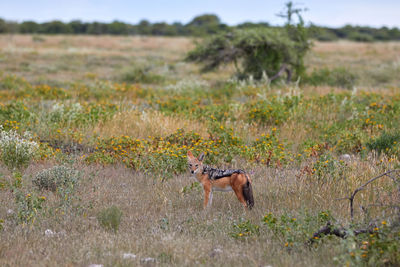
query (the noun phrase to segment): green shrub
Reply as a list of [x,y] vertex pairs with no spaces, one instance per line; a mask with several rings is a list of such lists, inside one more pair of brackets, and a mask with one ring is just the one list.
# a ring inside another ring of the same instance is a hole
[[28,166],[31,161],[37,154],[39,146],[36,142],[30,140],[31,138],[29,133],[25,132],[23,136],[22,136],[13,130],[8,131],[4,131],[2,125],[0,125],[0,158],[3,164],[11,171],[22,171]]
[[333,33],[329,31],[321,31],[316,37],[317,40],[323,42],[330,42],[337,41],[338,39],[338,37]]
[[150,174],[154,177],[158,177],[162,179],[162,181],[172,178],[179,173],[181,173],[187,170],[186,165],[187,159],[173,152],[170,153],[154,153],[145,155],[141,158],[136,158],[139,168],[137,168],[141,170],[145,173]]
[[40,43],[46,41],[46,40],[43,36],[35,34],[33,35],[32,36],[32,41],[38,43]]
[[381,221],[379,226],[374,228],[372,233],[368,233],[357,235],[351,234],[345,239],[341,240],[341,250],[342,252],[339,256],[335,257],[335,261],[341,265],[354,266],[400,266],[400,229],[398,225],[389,225],[389,223],[384,220]]
[[354,86],[357,80],[357,76],[347,69],[339,67],[339,68],[330,69],[326,68],[319,69],[315,70],[309,75],[305,75],[303,78],[303,83],[309,84],[314,86],[323,85],[335,86],[350,89]]
[[288,163],[291,159],[292,154],[288,150],[287,144],[281,140],[277,137],[276,128],[273,128],[270,133],[265,134],[261,134],[261,136],[254,141],[248,146],[246,146],[243,152],[244,155],[247,159],[264,164],[268,166],[282,166],[282,164]]
[[398,154],[400,151],[400,134],[399,132],[393,133],[384,132],[378,137],[372,140],[366,144],[368,149],[376,151],[379,154],[383,153],[389,155]]
[[351,32],[353,33],[349,34],[348,39],[353,40],[351,41],[364,42],[372,42],[374,41],[374,37],[369,34],[362,33],[358,32]]
[[248,237],[254,235],[259,236],[260,232],[259,227],[259,225],[254,224],[249,221],[251,220],[241,220],[238,222],[234,222],[233,225],[233,231],[229,234],[233,237],[238,239]]
[[145,83],[150,84],[154,83],[155,84],[163,82],[165,78],[163,76],[156,74],[152,73],[150,67],[146,67],[140,66],[142,67],[132,67],[124,70],[120,78],[121,82],[134,83]]
[[181,193],[184,195],[188,194],[193,191],[199,191],[203,188],[202,187],[199,182],[193,182],[189,185],[185,186],[181,189]]
[[15,195],[15,199],[17,206],[17,218],[19,223],[34,223],[37,216],[39,212],[43,207],[43,203],[45,202],[46,198],[43,196],[37,196],[36,194],[32,193],[25,194],[20,191],[17,191]]
[[288,214],[283,214],[279,217],[271,213],[266,214],[263,219],[264,224],[274,235],[274,237],[281,241],[284,246],[288,248],[304,246],[304,242],[308,240],[316,229],[327,222],[333,219],[329,211],[322,211],[314,215],[307,214],[307,213],[302,216],[295,217]]
[[117,106],[113,104],[100,104],[90,103],[80,104],[79,102],[75,103],[61,103],[57,102],[50,107],[50,110],[43,110],[44,114],[42,120],[47,120],[51,123],[58,127],[63,127],[73,125],[79,127],[87,125],[91,125],[96,123],[100,121],[105,121],[109,119],[114,115],[117,110]]
[[32,183],[36,186],[41,190],[49,190],[55,192],[57,189],[62,188],[76,184],[78,180],[78,173],[76,170],[69,168],[65,166],[55,166],[51,168],[44,170],[40,172],[33,178]]
[[104,229],[108,230],[112,230],[116,233],[118,231],[121,220],[122,214],[123,214],[118,207],[114,206],[111,206],[111,207],[104,209],[98,213],[97,218],[99,223]]
[[7,181],[4,177],[2,173],[0,173],[0,190],[4,188],[6,188],[7,184]]
[[315,175],[318,180],[321,181],[336,180],[342,178],[344,173],[348,170],[348,168],[344,161],[338,159],[333,157],[330,153],[326,153],[324,154],[323,154],[313,163],[312,168],[312,174]]
[[18,91],[20,90],[27,89],[31,88],[31,85],[23,78],[21,78],[15,75],[6,75],[2,77],[0,77],[0,90]]
[[370,81],[375,85],[379,85],[391,83],[395,81],[396,81],[397,77],[398,77],[398,73],[400,73],[400,66],[397,64],[382,64],[377,68],[371,69],[366,72],[366,77],[368,77],[368,81]]
[[288,119],[290,115],[292,110],[297,106],[301,99],[300,97],[294,96],[295,97],[273,98],[266,100],[260,100],[253,103],[248,103],[251,108],[248,113],[248,118],[250,122],[255,121],[263,125],[278,125],[284,123]]
[[40,98],[46,100],[56,100],[67,99],[71,97],[70,93],[66,89],[54,86],[50,86],[46,84],[41,84],[43,85],[37,85],[33,90],[32,95]]
[[19,123],[29,122],[33,115],[28,109],[26,105],[20,101],[14,101],[10,103],[5,105],[0,105],[0,121],[15,121]]
[[328,136],[324,139],[331,145],[332,145],[337,153],[350,153],[354,154],[362,151],[362,145],[365,138],[367,138],[364,132],[357,129],[352,129],[350,128],[346,129],[342,129],[338,127],[331,127],[326,131]]

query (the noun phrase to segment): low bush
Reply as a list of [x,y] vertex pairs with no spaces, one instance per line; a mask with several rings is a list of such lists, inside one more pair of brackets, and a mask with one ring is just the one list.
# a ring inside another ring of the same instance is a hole
[[[7,104],[1,104],[0,107],[0,122],[13,121],[20,123],[28,122],[34,115],[29,111],[27,106],[21,101],[12,101]],[[3,123],[4,128],[8,129],[7,128],[7,125],[4,125],[6,123]]]
[[14,130],[7,131],[3,130],[3,126],[0,124],[0,158],[3,164],[11,171],[22,171],[28,166],[31,161],[37,154],[39,147],[38,143],[31,141],[31,136],[26,131],[23,136],[19,134]]
[[17,191],[15,195],[15,200],[17,207],[17,219],[18,223],[34,223],[36,219],[39,214],[39,211],[42,210],[44,203],[46,199],[44,196],[39,196],[34,193],[31,193],[25,194],[19,191]]
[[326,224],[332,217],[329,211],[322,211],[315,214],[306,214],[295,217],[289,214],[283,214],[280,216],[275,215],[271,213],[266,214],[262,220],[267,229],[273,233],[274,237],[278,239],[282,243],[284,247],[288,248],[299,247],[303,247],[305,243],[312,235],[312,233],[322,225]]
[[312,173],[319,181],[326,182],[329,180],[336,180],[341,179],[348,169],[348,167],[345,162],[334,157],[329,153],[324,153],[313,163],[312,168]]
[[376,153],[381,154],[383,153],[389,155],[397,154],[398,155],[400,151],[400,133],[396,132],[397,133],[392,133],[384,132],[378,137],[374,139],[373,139],[367,143],[367,148],[372,151],[372,150],[378,152]]
[[101,121],[105,121],[109,119],[114,115],[118,108],[115,104],[101,104],[87,103],[81,104],[78,102],[76,103],[70,103],[66,104],[62,103],[55,103],[51,106],[50,110],[43,110],[43,112],[46,112],[41,119],[46,120],[58,127],[63,127],[72,125],[81,127],[94,124]]
[[309,84],[314,86],[323,85],[335,86],[350,89],[354,86],[357,80],[357,76],[353,73],[347,69],[341,67],[332,69],[325,68],[314,70],[310,75],[304,75],[303,79],[303,83]]
[[234,222],[233,225],[233,231],[231,232],[231,236],[237,239],[241,239],[249,237],[254,235],[255,236],[259,236],[260,232],[259,225],[254,224],[249,221],[251,220],[241,220],[238,222]]
[[123,82],[132,83],[138,83],[155,84],[163,82],[165,78],[163,76],[153,73],[152,72],[150,67],[130,67],[132,68],[125,69],[121,75],[119,79]]
[[348,237],[342,240],[339,247],[341,252],[334,260],[341,265],[352,266],[400,266],[400,229],[398,225],[389,225],[389,222],[383,220],[373,229],[372,233],[367,233],[356,235],[351,230]]
[[19,77],[15,75],[5,75],[2,77],[0,77],[0,90],[19,91],[19,90],[33,87],[23,78]]
[[40,172],[33,178],[32,182],[36,186],[41,190],[49,190],[54,192],[58,189],[62,187],[72,186],[78,182],[79,176],[77,171],[71,168],[64,166],[55,166],[49,169],[46,169]]
[[104,229],[109,230],[116,232],[118,231],[120,223],[121,223],[121,218],[123,214],[121,210],[117,207],[116,206],[112,206],[104,209],[98,213],[97,218],[99,223]]
[[374,37],[369,34],[362,33],[358,32],[351,32],[353,33],[349,34],[348,38],[353,41],[362,42],[372,42],[374,41]]
[[251,108],[248,112],[248,120],[251,122],[257,122],[263,125],[279,125],[283,123],[290,117],[292,110],[296,108],[302,98],[295,96],[291,97],[274,97],[270,99],[266,100],[262,100],[248,104]]

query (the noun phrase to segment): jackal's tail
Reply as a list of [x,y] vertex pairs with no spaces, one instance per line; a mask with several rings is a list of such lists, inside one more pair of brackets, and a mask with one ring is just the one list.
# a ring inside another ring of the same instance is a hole
[[246,173],[246,177],[247,181],[245,185],[243,187],[243,194],[248,208],[251,209],[252,209],[254,205],[254,201],[253,194],[252,185]]

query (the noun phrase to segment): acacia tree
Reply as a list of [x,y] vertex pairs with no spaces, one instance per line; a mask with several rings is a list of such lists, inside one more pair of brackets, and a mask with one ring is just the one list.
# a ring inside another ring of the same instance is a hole
[[[196,48],[188,53],[186,60],[196,62],[203,64],[203,71],[209,71],[218,68],[220,65],[233,63],[235,65],[238,77],[241,78],[251,75],[256,79],[260,79],[265,72],[271,80],[279,79],[284,73],[288,74],[286,78],[288,82],[304,73],[305,69],[303,59],[306,53],[310,48],[310,44],[308,40],[307,31],[304,26],[304,22],[301,16],[301,9],[294,8],[292,2],[287,2],[285,13],[278,16],[284,16],[287,20],[284,28],[259,27],[248,29],[234,29],[227,33],[222,33],[212,36],[196,46]],[[298,17],[298,22],[294,24],[293,19],[294,14]]]

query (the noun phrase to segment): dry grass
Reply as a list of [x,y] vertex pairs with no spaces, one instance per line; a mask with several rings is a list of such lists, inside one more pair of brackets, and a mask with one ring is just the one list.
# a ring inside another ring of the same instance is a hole
[[[127,66],[148,64],[155,65],[161,68],[165,65],[178,63],[183,57],[186,51],[193,47],[192,39],[186,38],[119,36],[72,36],[68,35],[46,36],[41,36],[42,41],[36,43],[33,35],[0,35],[0,57],[7,60],[0,60],[0,66],[4,71],[13,73],[25,77],[28,81],[64,85],[72,82],[81,81],[90,82],[92,77],[110,80],[119,75],[119,71]],[[194,68],[179,63],[175,67],[182,75]]]
[[[328,242],[315,249],[300,248],[288,253],[261,223],[261,218],[268,212],[280,214],[286,211],[298,213],[325,210],[332,210],[334,215],[343,218],[348,218],[348,203],[336,199],[348,195],[347,188],[354,188],[362,182],[377,174],[381,168],[356,160],[350,161],[351,175],[338,181],[329,181],[322,183],[311,182],[296,169],[275,169],[248,165],[247,169],[252,175],[256,205],[252,211],[245,212],[232,193],[215,193],[212,208],[205,212],[201,210],[202,202],[202,191],[195,189],[184,195],[180,190],[193,181],[188,173],[162,183],[144,175],[122,167],[114,166],[109,167],[76,165],[84,174],[75,194],[79,209],[69,210],[63,215],[49,213],[35,223],[34,227],[13,225],[7,219],[0,243],[0,265],[5,266],[86,266],[93,263],[115,266],[137,265],[142,264],[145,258],[154,258],[157,262],[149,265],[170,265],[191,266],[195,265],[238,266],[293,266],[297,265],[310,266],[333,265],[332,259],[337,252],[330,247]],[[123,211],[123,218],[119,231],[115,234],[101,228],[95,217],[102,208],[115,205]],[[238,241],[229,236],[233,223],[243,218],[249,219],[252,223],[261,225],[261,235],[255,239],[251,237],[246,241]],[[0,198],[0,216],[6,218],[7,209],[17,209],[9,199],[13,197],[11,191],[2,191]],[[23,190],[29,190],[30,184],[29,177],[44,168],[50,167],[48,162],[46,165],[36,164],[30,167],[25,178]],[[59,199],[49,192],[42,192],[46,197],[47,208],[51,207]],[[357,203],[369,200],[373,188],[358,196]],[[136,255],[136,259],[123,259],[123,253],[132,253]],[[45,235],[45,229],[50,229],[57,234],[50,236]],[[388,181],[378,181],[379,187],[387,186]]]
[[[0,60],[0,68],[5,71],[23,76],[29,81],[37,83],[47,83],[64,86],[76,81],[91,82],[93,78],[111,80],[115,79],[125,67],[135,65],[151,65],[155,71],[166,75],[168,79],[177,80],[184,78],[190,75],[212,81],[224,78],[228,79],[234,69],[229,67],[223,69],[218,73],[212,73],[198,74],[198,66],[181,62],[186,52],[193,48],[193,39],[189,38],[150,37],[128,36],[88,36],[84,35],[74,36],[69,35],[41,36],[42,41],[35,41],[35,36],[29,35],[0,35]],[[380,82],[390,85],[399,86],[399,80],[393,77],[399,76],[400,67],[400,44],[396,42],[372,43],[358,43],[345,41],[337,42],[315,42],[313,49],[306,59],[306,64],[310,69],[328,67],[326,68],[346,67],[360,77],[360,83],[363,89],[377,88]],[[325,92],[338,89],[317,86],[316,90]],[[171,71],[165,72],[165,66],[173,67]],[[311,87],[310,92],[316,89]]]
[[167,55],[173,59],[177,59],[177,52],[181,53],[193,47],[191,38],[148,37],[132,36],[109,36],[63,35],[55,35],[53,36],[41,35],[42,41],[36,42],[33,35],[1,35],[0,44],[4,51],[8,51],[18,53],[36,52],[42,55],[49,54],[67,53],[72,54],[86,54],[109,55],[120,55],[124,56],[129,55],[150,55],[154,56]]
[[[317,56],[321,58],[319,62],[326,66],[337,66],[344,65],[348,66],[349,63],[360,64],[363,62],[368,62],[371,64],[376,64],[380,62],[399,60],[400,44],[397,42],[383,42],[365,43],[361,43],[346,41],[340,41],[336,42],[315,42],[312,52],[312,57]],[[315,57],[314,60],[318,60]]]
[[310,70],[322,68],[345,68],[350,72],[358,76],[358,84],[364,89],[370,90],[380,88],[386,88],[390,86],[399,87],[400,81],[394,77],[399,77],[400,73],[400,42],[394,42],[359,43],[347,41],[340,41],[338,42],[328,42],[326,43],[316,42],[311,52],[307,57],[307,64]]
[[187,131],[193,131],[200,134],[202,137],[207,138],[207,127],[202,122],[187,119],[177,116],[168,116],[156,111],[145,111],[141,112],[135,111],[118,112],[112,119],[96,126],[93,131],[101,137],[109,137],[126,135],[141,139],[145,139],[149,136],[166,136],[172,134],[178,129],[184,129]]

